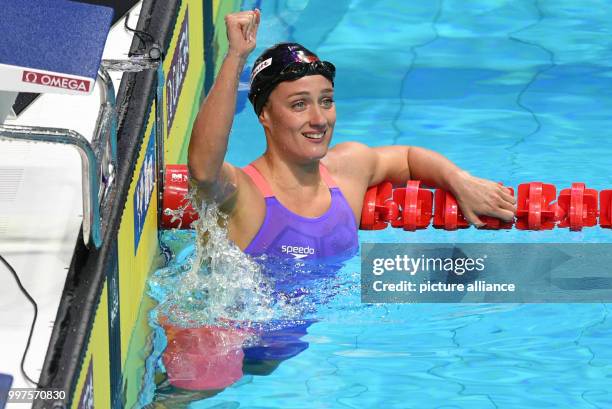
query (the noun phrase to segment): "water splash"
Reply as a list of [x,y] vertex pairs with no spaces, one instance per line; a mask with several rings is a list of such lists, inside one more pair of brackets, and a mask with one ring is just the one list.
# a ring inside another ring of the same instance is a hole
[[[191,226],[194,230],[173,230],[160,233],[160,242],[167,261],[166,266],[156,271],[149,281],[149,293],[159,304],[154,313],[154,324],[162,323],[183,328],[196,328],[208,325],[254,329],[258,332],[290,326],[304,319],[316,317],[317,306],[328,303],[339,290],[337,273],[342,267],[342,262],[330,263],[305,262],[300,260],[277,259],[263,255],[255,259],[243,253],[228,237],[228,216],[214,203],[201,200],[193,194],[194,188],[187,197],[200,216]],[[180,219],[185,208],[176,210],[164,209],[165,213]]]
[[[205,325],[226,325],[231,322],[239,322],[247,325],[252,321],[264,321],[285,313],[283,306],[273,299],[271,281],[263,275],[260,266],[253,260],[244,254],[227,236],[227,216],[218,210],[217,205],[201,201],[199,210],[200,217],[194,224],[195,232],[172,231],[162,236],[162,244],[166,249],[170,259],[166,266],[156,271],[150,281],[151,295],[160,303],[156,311],[171,324],[181,327],[199,327]],[[185,242],[189,243],[186,247],[180,248]]]

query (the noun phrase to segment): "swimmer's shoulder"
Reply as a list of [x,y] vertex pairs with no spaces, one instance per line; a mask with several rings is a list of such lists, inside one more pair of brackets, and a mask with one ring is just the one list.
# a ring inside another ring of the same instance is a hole
[[375,157],[372,148],[362,143],[356,142],[343,142],[329,149],[328,153],[321,161],[335,179],[342,180],[351,180],[352,183],[367,183],[375,165]]
[[366,145],[355,142],[346,142],[334,146],[321,161],[327,169],[352,209],[356,219],[359,220],[364,195],[369,185],[373,167],[371,148]]

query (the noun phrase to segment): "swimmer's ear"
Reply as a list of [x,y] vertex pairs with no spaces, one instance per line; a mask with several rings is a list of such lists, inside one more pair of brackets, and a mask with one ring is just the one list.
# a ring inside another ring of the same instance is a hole
[[260,113],[258,118],[260,123],[265,126],[269,121],[269,114],[268,112],[269,106],[268,102],[266,102]]

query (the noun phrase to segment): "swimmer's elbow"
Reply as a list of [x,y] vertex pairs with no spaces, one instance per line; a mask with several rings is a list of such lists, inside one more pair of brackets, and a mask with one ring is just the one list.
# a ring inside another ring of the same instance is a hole
[[195,164],[193,160],[188,155],[188,165],[187,165],[189,173],[190,178],[199,186],[204,186],[211,185],[215,182],[215,178],[211,176],[209,172],[207,172],[203,169]]
[[192,186],[197,188],[199,194],[205,197],[214,196],[215,190],[218,190],[219,183],[219,179],[215,174],[214,176],[206,172],[188,165],[189,173],[190,178],[192,183]]
[[199,185],[204,186],[210,186],[216,183],[216,182],[219,177],[220,169],[218,169],[219,165],[215,166],[211,166],[210,161],[195,152],[189,148],[187,158],[187,165],[190,177],[194,181]]
[[227,199],[234,195],[237,189],[237,184],[233,173],[233,169],[231,165],[224,163],[219,171],[214,174],[205,171],[189,168],[192,187],[196,189],[199,197],[206,200],[213,201],[220,204],[224,203]]

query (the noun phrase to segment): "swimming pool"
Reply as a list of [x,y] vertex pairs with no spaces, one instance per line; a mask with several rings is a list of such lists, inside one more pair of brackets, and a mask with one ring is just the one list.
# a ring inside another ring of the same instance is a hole
[[[337,65],[336,96],[338,118],[333,142],[356,140],[372,146],[392,144],[419,145],[440,152],[471,173],[515,187],[524,182],[541,181],[555,184],[558,190],[580,181],[597,190],[612,187],[609,169],[612,97],[607,92],[612,84],[612,39],[609,26],[612,4],[582,1],[579,8],[569,1],[430,1],[264,1],[258,46],[249,63],[265,48],[278,41],[298,41]],[[221,393],[190,405],[196,408],[522,408],[548,407],[603,408],[612,406],[612,362],[610,305],[604,304],[436,304],[364,305],[359,299],[359,257],[355,257],[334,278],[334,296],[319,308],[305,338],[310,346],[266,376],[246,375]],[[410,233],[390,228],[379,232],[360,231],[360,242],[611,242],[611,232],[595,227],[571,234],[566,228],[540,232],[463,230],[448,232],[431,229]],[[244,166],[265,150],[263,133],[242,90],[226,160]],[[244,2],[243,8],[250,8],[255,2]]]

